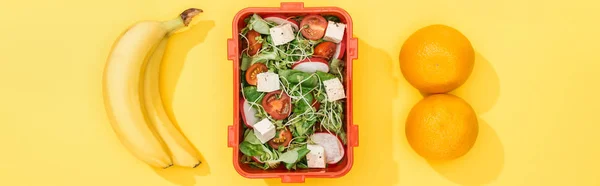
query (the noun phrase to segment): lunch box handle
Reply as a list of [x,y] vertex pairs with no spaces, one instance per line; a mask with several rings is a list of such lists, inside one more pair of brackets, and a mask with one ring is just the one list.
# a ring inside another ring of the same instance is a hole
[[357,54],[358,48],[358,39],[356,38],[350,38],[350,40],[348,42],[348,57],[350,60],[354,60],[358,58],[358,52]]
[[304,7],[304,3],[302,2],[282,2],[280,5],[280,9],[282,10],[295,11],[302,10]]
[[359,143],[358,125],[351,125],[349,133],[351,135],[349,139],[349,145],[353,147],[358,147]]
[[236,144],[234,137],[235,136],[235,132],[233,126],[228,126],[228,147],[234,147]]
[[234,60],[236,58],[237,54],[236,50],[238,47],[236,43],[233,39],[228,39],[227,42],[227,51],[228,59],[230,60]]
[[282,176],[281,177],[282,183],[304,183],[305,181],[305,176],[299,175],[284,175]]

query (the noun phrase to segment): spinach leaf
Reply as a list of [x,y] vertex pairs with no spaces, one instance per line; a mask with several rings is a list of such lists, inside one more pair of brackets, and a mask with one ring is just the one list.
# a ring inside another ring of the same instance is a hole
[[307,164],[306,164],[303,162],[299,162],[298,164],[297,162],[297,167],[301,169],[307,169],[308,168]]
[[316,71],[317,76],[319,76],[320,80],[323,81],[324,81],[336,78],[336,76],[332,74],[324,72],[318,71]]
[[342,72],[343,64],[342,65],[342,60],[338,59],[333,59],[330,63],[330,73],[337,74],[339,74],[339,72]]
[[252,23],[252,29],[262,34],[268,35],[269,33],[269,28],[270,28],[267,22],[260,17],[259,15],[255,14],[251,17],[250,23]]
[[292,163],[296,162],[299,156],[299,152],[295,150],[290,150],[282,154],[281,155],[278,160],[287,163]]
[[244,95],[247,100],[247,101],[251,102],[260,103],[262,102],[262,97],[263,93],[257,91],[257,87],[255,86],[246,86],[248,87],[244,87],[243,90]]
[[293,150],[297,152],[297,158],[292,162],[285,162],[286,166],[286,167],[288,170],[293,168],[294,170],[296,166],[296,163],[303,159],[310,151],[310,150],[305,147],[307,146],[302,146],[304,147],[301,147]]
[[250,56],[249,57],[245,51],[242,55],[242,59],[240,68],[242,71],[246,71],[249,67],[251,64],[252,58]]
[[336,22],[340,22],[340,19],[336,16],[330,15],[327,15],[323,16],[326,20]]
[[249,130],[249,131],[246,135],[244,141],[247,142],[248,142],[254,145],[262,145],[262,143],[260,141],[255,135],[253,130]]
[[304,72],[296,70],[280,70],[279,73],[280,78],[284,79],[288,82],[292,84],[297,84],[301,82],[302,86],[310,88],[315,87],[319,85],[319,81],[317,77],[309,73]]
[[296,101],[294,104],[294,108],[293,112],[296,113],[304,113],[306,110],[311,109],[312,105],[311,105],[314,99],[312,93],[307,93],[308,91],[307,89],[305,93],[303,90],[303,93],[307,95],[298,95],[298,96],[302,96],[304,99],[301,98],[297,100]]
[[266,153],[263,150],[262,144],[251,144],[250,142],[244,141],[240,144],[240,151],[244,154],[248,156],[262,156]]
[[266,51],[262,50],[257,56],[253,57],[251,63],[253,64],[257,62],[265,62],[268,60],[278,60],[279,58],[279,53],[275,50],[270,51]]

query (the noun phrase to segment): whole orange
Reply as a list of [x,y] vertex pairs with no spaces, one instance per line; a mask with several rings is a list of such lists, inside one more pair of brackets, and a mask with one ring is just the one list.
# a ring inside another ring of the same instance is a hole
[[478,123],[476,114],[470,105],[462,99],[453,95],[445,94],[434,94],[423,99],[414,106],[409,113],[405,126],[407,139],[412,148],[420,155],[429,160],[451,160],[466,154],[474,144],[478,135]]
[[474,65],[474,50],[470,42],[462,33],[455,29],[444,25],[431,25],[418,30],[409,37],[402,46],[399,57],[401,70],[404,76],[410,84],[422,92],[427,93],[444,93],[449,92],[462,85],[470,75]]

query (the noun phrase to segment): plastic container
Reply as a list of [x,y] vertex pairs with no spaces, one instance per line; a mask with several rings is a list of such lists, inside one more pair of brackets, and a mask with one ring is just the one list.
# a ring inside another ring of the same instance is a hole
[[[228,39],[228,59],[233,61],[233,110],[234,122],[232,126],[228,126],[228,146],[233,148],[233,164],[237,172],[242,176],[248,178],[262,179],[267,178],[280,178],[283,183],[300,183],[304,182],[306,178],[334,178],[343,176],[351,170],[353,163],[353,147],[358,147],[358,126],[354,124],[352,118],[353,114],[352,105],[353,101],[352,92],[352,61],[357,58],[357,39],[352,37],[353,24],[350,15],[343,9],[336,7],[304,7],[304,4],[300,2],[283,2],[280,7],[255,7],[242,9],[234,16],[232,27],[232,38]],[[345,156],[338,164],[330,165],[324,169],[306,169],[288,170],[284,168],[264,170],[254,168],[240,162],[241,153],[238,147],[243,139],[243,125],[240,119],[241,115],[239,111],[240,101],[240,61],[241,41],[239,36],[240,30],[245,27],[244,19],[255,13],[260,14],[266,14],[277,13],[286,15],[304,15],[311,14],[334,15],[340,18],[347,26],[345,30],[345,39],[346,43],[344,60],[346,64],[344,70],[344,80],[346,97],[345,116],[345,128],[347,135],[347,143],[345,147]]]

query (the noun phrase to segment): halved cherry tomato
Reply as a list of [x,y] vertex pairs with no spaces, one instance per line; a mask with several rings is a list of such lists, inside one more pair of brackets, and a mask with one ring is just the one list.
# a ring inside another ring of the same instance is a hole
[[257,40],[256,38],[258,37],[262,37],[261,34],[253,30],[249,30],[251,31],[248,31],[245,37],[248,39],[248,55],[251,56],[255,55],[262,46],[262,43]]
[[328,22],[327,21],[323,16],[312,14],[314,15],[309,15],[303,18],[301,22],[301,29],[302,35],[306,38],[310,40],[316,40],[320,39],[325,35],[325,31],[327,27]]
[[266,65],[262,63],[256,63],[251,66],[248,69],[245,74],[246,80],[250,85],[257,85],[257,75],[261,73],[269,71]]
[[267,113],[274,119],[278,120],[282,120],[289,116],[293,108],[292,109],[291,99],[286,93],[279,90],[277,91],[274,91],[269,93],[265,95],[262,101],[262,105]]
[[329,60],[332,58],[336,51],[336,44],[332,42],[326,41],[325,42],[319,43],[315,48],[313,56],[318,57],[324,58],[328,60]]
[[292,135],[288,128],[287,127],[283,129],[277,131],[277,135],[272,139],[267,143],[272,147],[272,148],[277,149],[281,146],[287,147],[292,139]]

